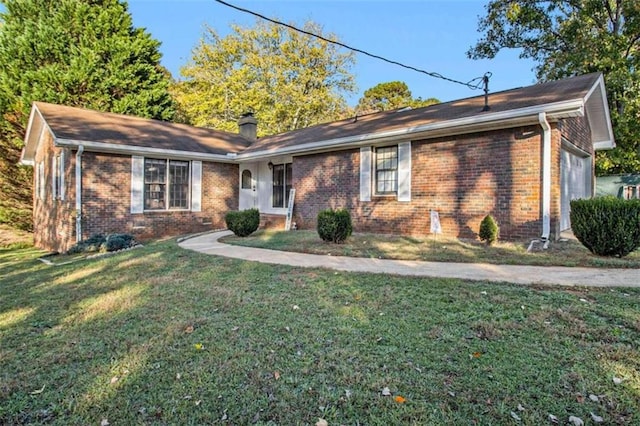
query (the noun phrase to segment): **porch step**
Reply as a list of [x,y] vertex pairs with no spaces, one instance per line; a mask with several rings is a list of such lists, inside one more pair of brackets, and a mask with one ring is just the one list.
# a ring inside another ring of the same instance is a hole
[[267,214],[261,213],[260,216],[260,224],[259,229],[270,229],[285,230],[286,215]]

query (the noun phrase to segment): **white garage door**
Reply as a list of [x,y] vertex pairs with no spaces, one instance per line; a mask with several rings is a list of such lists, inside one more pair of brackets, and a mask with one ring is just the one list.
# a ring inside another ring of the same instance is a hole
[[570,220],[570,201],[574,199],[585,198],[591,197],[591,158],[587,156],[581,156],[563,149],[561,152],[561,216],[560,231],[566,230],[571,227]]

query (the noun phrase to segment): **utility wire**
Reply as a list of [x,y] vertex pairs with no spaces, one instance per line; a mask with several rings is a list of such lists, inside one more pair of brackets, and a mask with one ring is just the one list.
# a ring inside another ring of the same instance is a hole
[[373,58],[395,65],[427,75],[431,77],[441,79],[453,83],[465,86],[470,89],[475,90],[479,89],[484,86],[485,80],[491,73],[487,73],[485,76],[475,78],[467,82],[464,82],[446,77],[439,73],[431,72],[392,60],[383,57],[345,44],[334,40],[328,39],[320,35],[301,29],[289,24],[273,19],[251,10],[234,5],[222,0],[214,0],[216,2],[241,12],[247,13],[267,21],[319,39],[324,41]]

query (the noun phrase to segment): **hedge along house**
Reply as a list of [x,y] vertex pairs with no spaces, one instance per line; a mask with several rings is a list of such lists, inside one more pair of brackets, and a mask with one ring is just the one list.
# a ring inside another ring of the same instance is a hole
[[569,227],[569,200],[593,195],[594,150],[614,148],[614,143],[602,75],[591,74],[488,95],[488,109],[483,96],[413,109],[404,109],[360,116],[257,139],[255,119],[250,115],[240,120],[241,135],[39,103],[33,105],[22,162],[35,166],[34,219],[37,246],[60,251],[95,232],[130,232],[142,239],[223,227],[223,215],[229,210],[257,207],[267,219],[285,219],[290,189],[295,189],[294,219],[300,228],[314,228],[318,211],[329,207],[350,210],[356,231],[425,235],[430,231],[430,211],[437,210],[444,235],[475,238],[482,218],[491,213],[500,224],[502,239],[536,238],[551,239]]

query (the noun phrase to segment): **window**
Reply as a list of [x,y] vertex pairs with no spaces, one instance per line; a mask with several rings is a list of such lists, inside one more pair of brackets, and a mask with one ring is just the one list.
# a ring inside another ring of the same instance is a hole
[[273,201],[272,206],[275,208],[284,208],[288,206],[290,188],[292,188],[292,163],[283,164],[273,165],[272,171],[273,177]]
[[189,169],[189,161],[183,161],[152,159],[145,158],[144,163],[144,210],[189,209],[190,176]]
[[37,166],[36,173],[36,180],[37,190],[36,190],[38,198],[42,200],[45,198],[45,187],[46,187],[45,183],[44,162],[40,162]]
[[250,170],[245,169],[242,173],[241,184],[241,188],[244,189],[252,189],[252,175]]
[[624,199],[628,200],[635,199],[640,199],[640,185],[636,186],[632,185],[624,185],[623,188],[623,192],[622,194]]
[[375,152],[375,182],[376,194],[384,195],[385,194],[396,194],[398,185],[398,150],[397,146],[389,147],[377,148]]

